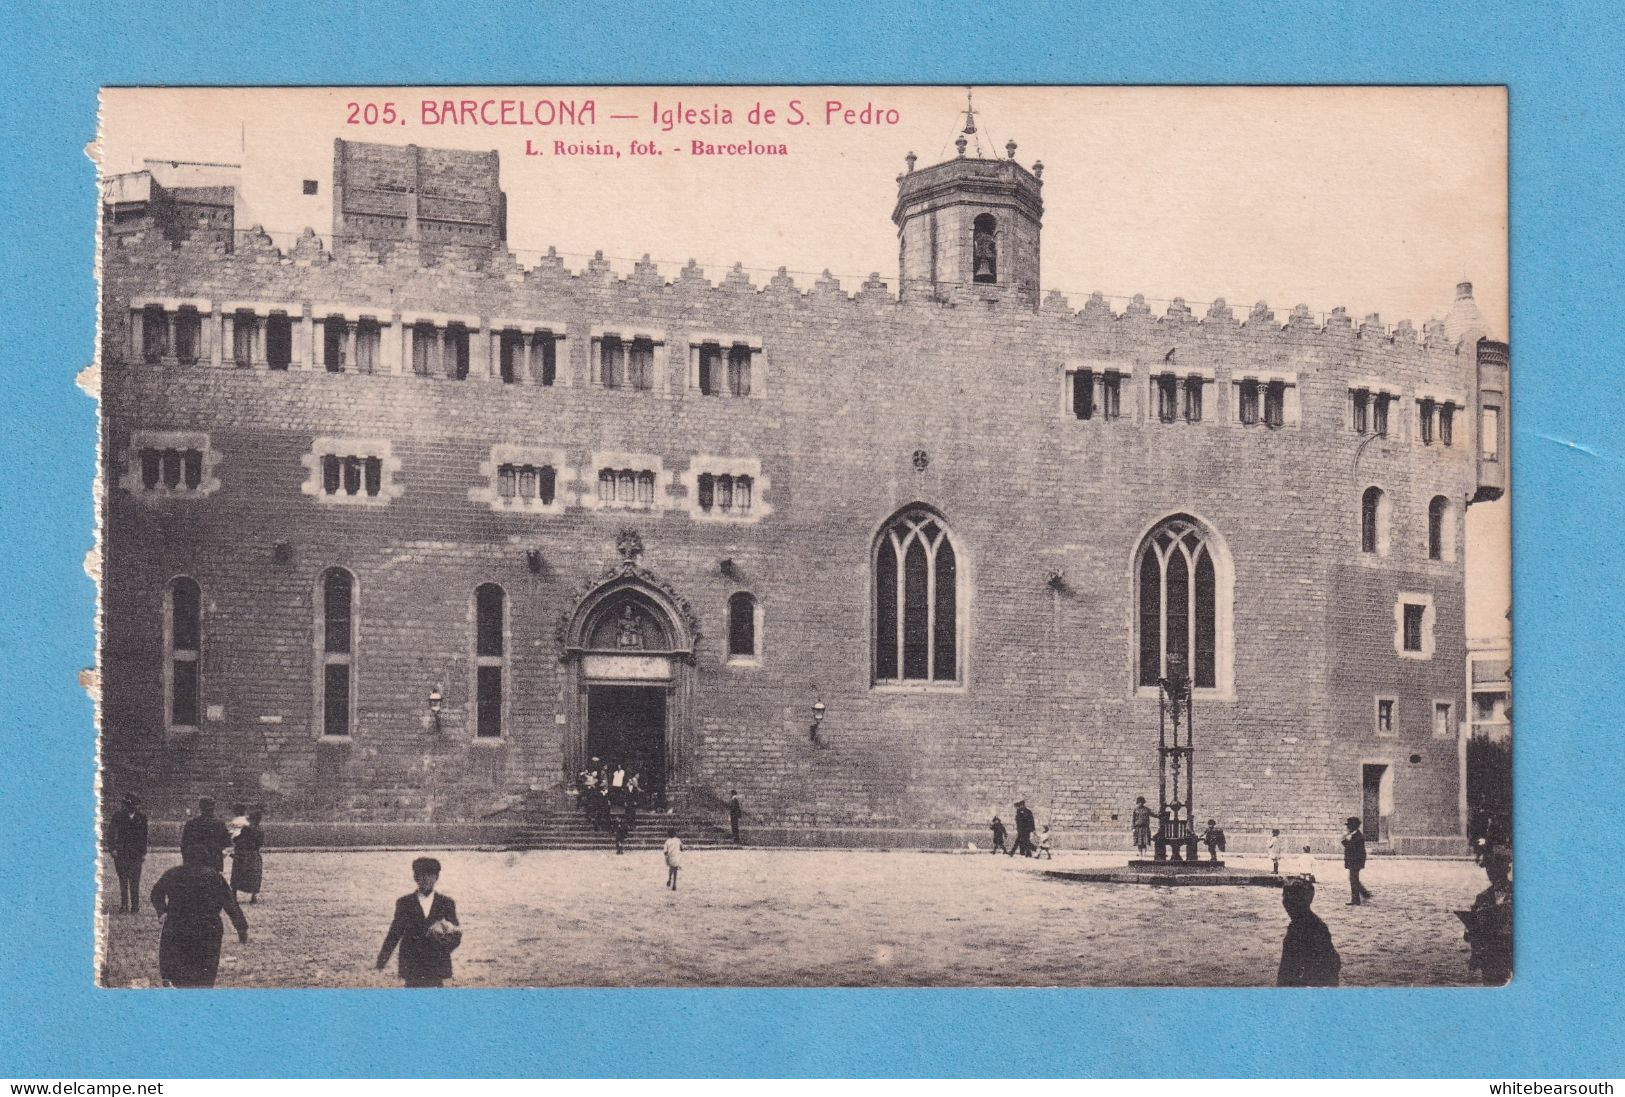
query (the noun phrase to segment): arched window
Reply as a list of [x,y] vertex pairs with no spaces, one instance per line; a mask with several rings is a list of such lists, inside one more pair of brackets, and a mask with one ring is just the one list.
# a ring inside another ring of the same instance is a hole
[[166,658],[165,677],[165,719],[169,729],[193,729],[199,725],[201,626],[201,593],[197,581],[185,576],[175,578],[167,588],[164,625]]
[[1368,554],[1387,555],[1388,518],[1388,503],[1384,491],[1374,486],[1366,489],[1362,496],[1361,507],[1361,551]]
[[488,583],[475,588],[475,735],[481,738],[498,738],[503,733],[503,696],[506,661],[505,652],[505,592],[500,585]]
[[728,655],[729,659],[752,658],[757,657],[756,600],[749,592],[737,592],[730,597],[728,604]]
[[317,624],[319,632],[319,665],[321,700],[321,735],[325,737],[346,737],[351,734],[354,699],[355,614],[354,597],[354,579],[348,571],[335,567],[322,572],[320,588],[320,604]]
[[990,284],[998,282],[997,233],[996,219],[990,214],[983,213],[974,219],[973,226],[973,282]]
[[1229,599],[1225,558],[1217,537],[1190,516],[1176,515],[1156,526],[1141,545],[1137,565],[1138,638],[1137,685],[1153,687],[1169,673],[1170,663],[1178,660],[1197,688],[1216,689],[1228,675],[1225,670],[1229,611]]
[[875,600],[874,671],[875,682],[957,683],[960,677],[959,642],[959,579],[956,553],[948,531],[936,514],[922,508],[903,512],[883,529],[877,541],[875,560]]
[[1428,535],[1427,550],[1429,560],[1449,560],[1454,558],[1454,524],[1448,497],[1436,496],[1430,501],[1428,509]]

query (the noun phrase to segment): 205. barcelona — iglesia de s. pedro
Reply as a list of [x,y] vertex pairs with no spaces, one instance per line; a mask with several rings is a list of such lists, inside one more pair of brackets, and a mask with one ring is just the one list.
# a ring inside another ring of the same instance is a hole
[[[226,168],[164,163],[104,181],[102,367],[104,489],[103,789],[139,791],[172,824],[198,794],[262,803],[285,841],[497,841],[528,811],[563,810],[572,776],[596,756],[635,764],[679,816],[711,819],[735,789],[756,832],[782,842],[959,841],[1020,795],[1068,841],[1127,846],[1127,811],[1138,794],[1157,801],[1158,679],[1182,666],[1193,680],[1198,807],[1236,836],[1282,828],[1332,846],[1346,816],[1365,814],[1374,840],[1405,852],[1457,852],[1463,830],[1464,514],[1505,489],[1508,349],[1488,332],[1467,284],[1441,287],[1442,324],[1254,306],[1073,302],[1040,286],[1043,165],[964,153],[897,176],[897,284],[637,266],[621,277],[601,257],[573,270],[552,253],[527,266],[509,252],[497,153],[335,141],[331,233],[278,241],[242,223],[241,187]],[[862,220],[882,232],[886,194]]]

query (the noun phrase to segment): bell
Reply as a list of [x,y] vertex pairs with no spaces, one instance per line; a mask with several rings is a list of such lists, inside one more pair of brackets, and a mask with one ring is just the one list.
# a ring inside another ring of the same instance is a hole
[[975,270],[975,276],[979,278],[984,277],[994,277],[994,272],[990,260],[985,255],[977,259]]

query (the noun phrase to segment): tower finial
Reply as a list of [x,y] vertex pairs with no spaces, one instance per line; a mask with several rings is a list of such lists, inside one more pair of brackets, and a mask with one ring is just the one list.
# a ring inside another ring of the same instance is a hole
[[962,131],[963,135],[975,135],[977,131],[975,123],[975,111],[972,100],[973,91],[971,87],[967,86],[967,102],[965,123]]

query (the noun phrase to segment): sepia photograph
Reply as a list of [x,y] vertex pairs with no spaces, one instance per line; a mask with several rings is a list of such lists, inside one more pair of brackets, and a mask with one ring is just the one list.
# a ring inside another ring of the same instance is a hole
[[1500,986],[1513,978],[1507,95],[1505,87],[942,87],[103,88],[97,141],[99,349],[79,384],[99,401],[97,746],[97,969],[84,977],[102,988]]

